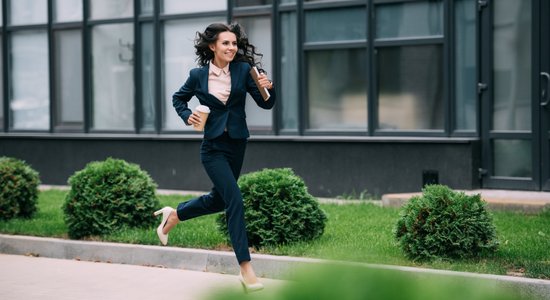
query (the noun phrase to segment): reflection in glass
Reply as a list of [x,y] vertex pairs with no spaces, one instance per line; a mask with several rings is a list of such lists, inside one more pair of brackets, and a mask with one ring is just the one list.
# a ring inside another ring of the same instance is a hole
[[[227,11],[227,1],[225,0],[194,1],[170,0],[163,0],[163,8],[162,10],[164,14],[189,13],[201,12],[216,11]],[[226,21],[224,18],[224,22]]]
[[140,13],[143,15],[149,15],[153,14],[154,8],[154,1],[152,0],[141,0],[141,2]]
[[443,91],[442,50],[440,45],[386,47],[377,49],[378,53],[377,75],[378,81],[378,128],[396,130],[412,130],[443,129]]
[[363,130],[367,128],[367,76],[366,49],[346,49],[344,50],[333,50],[313,51],[307,52],[307,63],[309,118],[308,128],[333,130],[348,129],[359,129]]
[[154,74],[155,67],[154,54],[154,40],[153,25],[150,23],[144,23],[141,28],[142,33],[141,46],[141,66],[142,70],[141,79],[142,105],[142,129],[154,130],[155,126],[155,103],[154,99],[155,95]]
[[101,25],[93,27],[92,34],[93,105],[93,128],[103,130],[134,130],[134,83],[133,76],[134,43],[133,24],[116,24],[112,25]]
[[11,79],[10,95],[11,127],[14,129],[49,129],[50,123],[49,81],[48,48],[47,35],[45,31],[20,31],[12,33],[11,48]]
[[18,25],[41,24],[46,24],[48,20],[47,15],[47,0],[13,0],[9,2],[9,23],[12,25]]
[[69,30],[65,31],[55,31],[55,60],[56,66],[55,70],[56,104],[56,125],[78,125],[80,130],[82,126],[84,118],[83,107],[83,95],[82,76],[83,72],[82,67],[82,39],[80,30]]
[[530,178],[533,176],[532,167],[532,145],[530,140],[493,140],[493,157],[494,161],[493,163],[494,169],[493,176],[512,177],[519,177]]
[[[235,21],[242,25],[248,37],[250,43],[256,46],[258,52],[263,54],[262,61],[262,67],[267,73],[269,78],[273,80],[272,65],[271,25],[271,19],[268,17],[250,17],[246,18],[237,18]],[[246,113],[248,126],[252,129],[259,129],[270,130],[272,127],[272,110],[265,110],[257,106],[251,96],[247,94],[247,104],[245,109]]]
[[134,0],[94,0],[90,1],[91,13],[91,19],[106,19],[117,18],[132,17],[134,10]]
[[531,1],[513,0],[494,1],[493,34],[493,44],[494,85],[493,124],[493,130],[531,130],[531,74],[532,70],[531,57]]
[[280,99],[285,99],[277,103],[279,109],[282,109],[282,129],[287,129],[298,130],[298,104],[299,100],[298,75],[298,66],[297,27],[297,19],[295,11],[290,13],[285,13],[281,15],[281,68]]
[[[194,44],[194,41],[197,31],[203,32],[209,24],[219,22],[225,22],[224,16],[217,18],[207,18],[189,19],[165,22],[163,31],[164,35],[163,56],[164,85],[163,118],[163,129],[170,130],[180,130],[193,131],[192,126],[186,126],[174,109],[172,103],[172,96],[185,82],[189,75],[189,71],[197,66]],[[193,109],[200,103],[194,96],[189,103],[189,108]]]
[[443,36],[443,5],[441,1],[427,1],[425,2],[412,2],[382,5],[376,6],[376,38],[398,38],[411,37],[434,36]]
[[459,0],[455,2],[455,100],[455,129],[462,130],[475,130],[477,117],[476,102],[477,95],[476,90],[476,11],[477,3],[473,0]]
[[335,41],[350,40],[366,40],[366,17],[367,15],[364,8],[340,8],[342,9],[319,10],[307,11],[305,17],[305,25],[306,29],[305,38],[307,42]]
[[54,0],[54,22],[59,22],[82,21],[83,15],[83,11],[82,0]]

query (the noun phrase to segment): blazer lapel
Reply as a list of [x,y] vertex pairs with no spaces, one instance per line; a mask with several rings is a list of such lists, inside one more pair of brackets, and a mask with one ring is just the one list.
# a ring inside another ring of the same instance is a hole
[[238,82],[239,74],[240,69],[236,67],[239,66],[231,61],[229,68],[231,79],[231,89],[229,97],[227,102],[231,101],[232,97],[233,94],[237,87]]
[[200,80],[200,85],[203,90],[204,94],[208,95],[208,82],[209,66],[207,65],[202,68],[201,67],[201,72],[199,80]]

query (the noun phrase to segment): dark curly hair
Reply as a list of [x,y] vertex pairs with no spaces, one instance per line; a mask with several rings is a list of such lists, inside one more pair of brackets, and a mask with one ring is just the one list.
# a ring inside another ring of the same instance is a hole
[[263,58],[263,54],[256,52],[256,47],[248,42],[248,38],[241,25],[234,23],[228,25],[220,23],[216,23],[208,25],[204,32],[197,32],[195,41],[195,45],[197,60],[200,66],[206,66],[214,57],[214,53],[208,46],[217,41],[218,37],[221,32],[233,32],[236,36],[238,50],[234,59],[234,61],[241,61],[249,63],[252,66],[257,66],[261,71],[261,61],[256,61],[255,57]]

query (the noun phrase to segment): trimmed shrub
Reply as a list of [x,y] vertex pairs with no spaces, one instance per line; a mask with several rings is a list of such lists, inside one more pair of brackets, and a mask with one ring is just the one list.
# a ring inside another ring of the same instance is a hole
[[160,204],[156,196],[156,185],[148,174],[137,165],[128,163],[123,160],[110,158],[101,162],[91,162],[82,170],[77,172],[69,178],[70,190],[66,197],[63,208],[70,238],[78,239],[94,235],[108,234],[123,227],[149,227],[155,223],[152,213]]
[[39,174],[25,162],[16,158],[4,157],[0,157],[0,219],[7,220],[16,217],[21,217],[28,218],[32,217],[37,210],[38,187],[40,183]]
[[[294,242],[311,240],[320,237],[324,231],[326,219],[326,215],[320,208],[316,199],[307,192],[307,188],[303,180],[287,167],[281,169],[268,169],[243,175],[238,182],[244,201],[246,226],[249,245],[258,248],[262,246],[293,243]],[[225,213],[221,213],[217,220],[220,229],[224,234],[228,235],[226,218]]]
[[400,214],[394,233],[402,249],[409,258],[417,260],[423,260],[436,258],[451,259],[458,259],[476,257],[482,254],[496,251],[498,244],[495,228],[490,215],[487,211],[486,207],[479,194],[470,196],[462,192],[456,192],[443,185],[428,185],[423,190],[422,196],[415,196],[404,206]]

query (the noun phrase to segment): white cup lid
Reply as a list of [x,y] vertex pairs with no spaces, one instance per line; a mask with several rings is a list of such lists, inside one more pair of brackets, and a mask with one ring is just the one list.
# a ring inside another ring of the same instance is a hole
[[196,108],[197,111],[205,113],[210,113],[210,111],[209,107],[208,107],[204,105],[198,105]]

